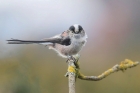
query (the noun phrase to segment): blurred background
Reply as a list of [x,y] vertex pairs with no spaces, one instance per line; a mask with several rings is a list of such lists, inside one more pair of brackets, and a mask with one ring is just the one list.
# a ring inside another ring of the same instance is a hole
[[[8,45],[6,40],[13,38],[17,39],[34,40],[38,40],[58,34],[67,29],[72,25],[76,23],[82,25],[84,29],[88,35],[88,41],[86,45],[80,53],[81,57],[79,61],[80,61],[81,72],[86,75],[98,75],[127,58],[136,61],[140,61],[140,1],[138,0],[11,0],[0,0],[0,93],[64,93],[68,93],[68,80],[64,76],[67,71],[67,67],[66,60],[60,57],[53,51],[44,46],[35,44],[31,45]],[[140,93],[140,65],[124,72],[119,72],[115,73],[100,81],[89,81],[77,80],[76,85],[76,92],[79,93]]]

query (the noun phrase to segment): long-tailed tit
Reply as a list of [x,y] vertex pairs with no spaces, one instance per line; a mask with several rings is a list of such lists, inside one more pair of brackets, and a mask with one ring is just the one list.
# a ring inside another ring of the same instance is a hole
[[35,41],[29,40],[25,40],[13,39],[7,40],[8,42],[8,44],[31,44],[35,43],[40,44],[44,44],[50,48],[48,49],[52,49],[54,50],[61,56],[65,58],[68,58],[73,56],[77,54],[78,54],[78,53],[85,44],[86,42],[87,36],[83,28],[81,28],[83,27],[77,24],[74,25],[70,26],[70,28],[69,29],[65,31],[60,34],[50,38],[48,38],[41,40]]

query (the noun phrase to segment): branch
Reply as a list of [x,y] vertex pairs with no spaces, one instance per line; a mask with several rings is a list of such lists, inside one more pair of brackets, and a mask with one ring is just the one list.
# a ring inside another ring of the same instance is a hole
[[81,56],[77,55],[74,57],[76,60],[76,62],[73,61],[75,60],[68,60],[68,71],[65,76],[68,77],[69,77],[69,93],[75,93],[75,84],[76,78],[82,79],[82,80],[97,81],[101,80],[113,73],[119,71],[124,71],[128,69],[126,68],[131,68],[136,66],[140,63],[138,62],[134,62],[128,59],[126,59],[123,61],[118,65],[118,64],[109,69],[100,75],[98,76],[86,76],[80,73],[82,72],[78,71],[80,70],[80,67],[78,61],[80,57]]
[[76,71],[75,70],[76,66],[74,65],[74,61],[72,60],[68,60],[68,71],[65,76],[68,77],[69,83],[69,93],[75,93],[75,86],[76,74],[75,75]]
[[78,70],[77,68],[79,68],[78,61],[80,57],[81,56],[77,55],[74,57],[75,59],[76,60],[70,59],[66,62],[68,62],[68,71],[65,75],[65,76],[70,78],[68,78],[69,80],[69,93],[75,93],[75,85],[76,79],[78,76],[78,72],[77,74]]
[[109,69],[100,75],[98,76],[85,76],[79,72],[78,77],[80,79],[84,80],[97,81],[101,80],[111,74],[118,71],[124,71],[128,69],[126,68],[131,68],[136,66],[140,63],[138,62],[134,62],[128,59],[125,59],[125,61],[122,61],[119,66],[118,64],[114,66],[110,69]]

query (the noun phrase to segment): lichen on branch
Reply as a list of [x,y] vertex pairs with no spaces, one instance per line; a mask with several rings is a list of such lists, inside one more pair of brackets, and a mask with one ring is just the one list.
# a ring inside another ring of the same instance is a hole
[[[128,59],[126,59],[123,61],[118,65],[118,64],[109,69],[101,74],[102,75],[96,76],[87,76],[83,75],[80,71],[80,67],[78,62],[79,61],[75,62],[74,66],[70,65],[69,65],[68,69],[68,73],[75,73],[75,77],[83,80],[96,81],[102,80],[102,79],[115,72],[120,71],[124,71],[128,69],[126,68],[131,68],[136,66],[140,63],[136,61],[137,62],[134,62]],[[77,56],[74,58],[79,59],[80,55],[78,58]]]

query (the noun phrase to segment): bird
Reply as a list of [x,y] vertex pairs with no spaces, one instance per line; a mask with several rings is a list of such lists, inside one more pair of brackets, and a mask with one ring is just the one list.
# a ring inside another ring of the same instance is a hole
[[83,46],[85,46],[85,45],[87,41],[87,35],[82,26],[78,24],[75,24],[71,26],[70,25],[69,29],[63,32],[62,33],[49,38],[47,38],[40,40],[34,40],[36,41],[31,40],[27,40],[13,39],[7,40],[8,42],[8,44],[35,44],[33,43],[38,44],[42,44],[49,47],[49,49],[51,49],[57,52],[61,57],[75,60],[73,56],[77,55],[79,53]]

